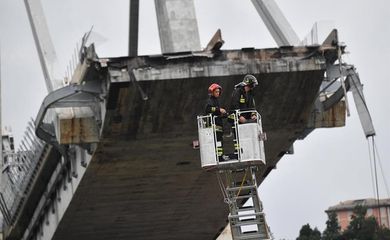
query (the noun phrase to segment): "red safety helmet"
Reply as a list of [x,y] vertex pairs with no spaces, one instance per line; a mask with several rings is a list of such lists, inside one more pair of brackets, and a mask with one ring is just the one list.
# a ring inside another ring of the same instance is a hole
[[222,87],[219,85],[215,83],[214,83],[210,85],[208,89],[209,94],[212,94],[216,89],[220,89],[221,93],[222,91]]

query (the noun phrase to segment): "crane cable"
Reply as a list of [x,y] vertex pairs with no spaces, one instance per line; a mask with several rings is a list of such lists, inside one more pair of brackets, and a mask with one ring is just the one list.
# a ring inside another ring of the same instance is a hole
[[231,204],[229,199],[228,194],[225,187],[219,171],[217,171],[216,174],[218,182],[218,184],[222,193],[224,200],[225,203],[230,204]]
[[370,165],[370,169],[371,181],[373,193],[373,196],[376,196],[376,190],[374,182],[375,182],[374,178],[373,167],[372,152],[371,154],[370,142],[368,138],[367,139],[368,150]]
[[377,175],[376,160],[376,156],[374,148],[375,145],[374,136],[371,136],[372,144],[373,154],[374,172],[375,182],[376,194],[377,206],[379,214],[379,226],[381,226],[381,219],[380,202],[379,193],[378,180]]
[[[369,138],[367,138],[369,151],[370,164],[371,172],[372,183],[375,199],[376,197],[378,212],[379,213],[378,222],[379,226],[381,226],[381,217],[380,202],[378,182],[377,163],[377,156],[378,158],[378,164],[382,175],[385,188],[388,197],[390,197],[390,193],[386,178],[384,174],[383,168],[381,162],[379,152],[377,147],[375,143],[375,139],[374,136],[370,136],[371,138],[372,148],[370,148],[370,145]],[[371,153],[373,158],[371,160]]]
[[378,149],[377,150],[377,146],[378,145],[374,144],[375,151],[378,158],[378,162],[381,172],[383,179],[383,183],[384,181],[385,188],[387,195],[388,198],[390,198],[390,192],[386,177],[386,176],[383,169],[381,162],[381,160]]

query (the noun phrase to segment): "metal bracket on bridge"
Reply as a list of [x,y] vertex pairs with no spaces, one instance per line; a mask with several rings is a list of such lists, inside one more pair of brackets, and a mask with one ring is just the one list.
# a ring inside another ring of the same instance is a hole
[[49,109],[57,108],[79,108],[86,107],[90,109],[93,114],[96,121],[100,122],[101,120],[99,103],[102,101],[101,98],[102,90],[101,85],[97,82],[87,82],[83,85],[76,85],[76,84],[67,86],[54,91],[47,95],[40,108],[37,116],[35,122],[36,129],[35,130],[36,135],[41,139],[59,149],[61,153],[65,152],[60,150],[64,148],[60,146],[61,143],[57,140],[55,126],[54,122],[45,122]]
[[[331,108],[335,104],[339,102],[345,95],[345,91],[351,90],[353,96],[363,130],[366,137],[375,135],[375,131],[369,111],[364,98],[363,89],[359,76],[354,66],[346,64],[342,64],[340,65],[332,65],[327,67],[327,77],[330,82],[327,86],[321,89],[322,92],[324,92],[332,86],[330,85],[336,85],[337,89],[333,91],[334,93],[328,98],[324,101],[321,102],[323,110],[325,111]],[[336,80],[340,79],[345,83],[345,88]]]
[[[331,65],[327,67],[327,72],[326,70],[327,78],[330,82],[327,86],[323,87],[320,91],[323,92],[331,90],[332,86],[337,88],[337,90],[333,90],[334,93],[328,98],[324,101],[322,101],[322,106],[324,111],[328,110],[329,109],[335,104],[339,102],[344,96],[344,89],[341,84],[336,80],[342,77],[346,77],[347,76],[347,72],[349,68],[353,68],[353,66],[349,65],[342,65],[341,68],[338,64],[336,65]],[[344,81],[346,90],[348,91],[350,87],[349,81],[343,80],[340,81]]]

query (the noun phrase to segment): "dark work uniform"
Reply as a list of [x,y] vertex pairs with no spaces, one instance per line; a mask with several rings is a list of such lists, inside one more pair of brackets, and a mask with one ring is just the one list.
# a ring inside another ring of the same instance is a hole
[[[235,88],[232,94],[231,111],[238,110],[254,110],[255,108],[255,102],[251,89],[249,92],[245,92],[244,87],[239,87]],[[251,115],[252,114],[248,113],[244,114],[240,115],[243,116],[247,119],[251,119]]]
[[205,115],[212,114],[213,116],[217,116],[215,119],[216,130],[217,144],[217,151],[218,155],[220,158],[220,160],[222,160],[221,158],[223,154],[223,149],[222,145],[223,139],[223,124],[222,115],[220,111],[220,107],[219,102],[217,98],[213,96],[210,96],[210,97],[207,101],[205,108]]
[[217,126],[221,126],[223,125],[221,115],[219,102],[217,98],[213,96],[210,96],[210,97],[207,101],[205,108],[205,115],[210,114],[211,114],[214,116],[220,116],[215,119],[215,122]]
[[[246,93],[243,86],[238,86],[240,87],[235,88],[232,94],[231,105],[230,111],[240,110],[242,111],[249,110],[254,110],[255,108],[255,101],[251,90],[247,92]],[[235,129],[235,125],[233,123],[232,127],[232,131],[234,135],[234,140],[233,138],[235,151],[234,153],[236,159],[238,156],[238,152],[240,149],[240,147],[238,143]],[[250,120],[251,118],[251,114],[250,112],[248,113],[244,113],[237,117],[243,116],[245,119]],[[231,114],[229,117],[232,116]]]

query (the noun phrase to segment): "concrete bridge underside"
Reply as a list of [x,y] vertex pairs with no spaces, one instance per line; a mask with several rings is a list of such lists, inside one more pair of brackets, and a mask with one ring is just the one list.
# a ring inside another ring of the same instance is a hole
[[[215,174],[201,171],[198,150],[192,149],[192,141],[197,139],[196,116],[202,112],[204,101],[207,97],[206,90],[210,83],[217,82],[224,86],[222,105],[228,105],[233,86],[242,79],[242,75],[234,76],[196,77],[188,79],[150,80],[140,81],[140,86],[150,99],[145,102],[134,84],[115,83],[111,82],[102,137],[79,186],[55,234],[53,239],[214,239],[227,223],[228,207],[223,201]],[[262,170],[262,180],[274,167],[279,160],[304,130],[312,110],[312,106],[324,75],[324,62],[320,63],[311,58],[305,65],[305,71],[272,71],[256,74],[260,81],[260,86],[255,89],[257,106],[263,118],[263,125],[268,137],[266,144],[267,167]],[[111,59],[110,67],[125,68],[133,61],[128,59]],[[307,60],[293,60],[289,63],[279,59],[267,64],[292,64],[297,66]],[[156,60],[142,59],[149,66],[156,64]],[[173,63],[168,61],[161,64],[167,66]]]
[[[259,80],[259,87],[255,88],[255,98],[258,110],[262,116],[263,128],[267,135],[265,146],[267,164],[260,172],[259,183],[265,178],[297,139],[305,133],[314,113],[314,105],[327,66],[337,60],[337,48],[331,40],[327,45],[310,47],[291,47],[272,49],[250,49],[187,53],[151,56],[102,59],[91,58],[81,82],[87,83],[95,81],[104,87],[102,123],[99,140],[85,166],[78,176],[70,197],[53,197],[55,203],[70,201],[62,207],[46,207],[46,214],[33,213],[41,217],[35,222],[31,221],[23,239],[28,239],[36,233],[40,239],[55,239],[94,239],[215,239],[227,224],[228,206],[223,201],[215,173],[204,172],[200,166],[199,150],[193,149],[192,142],[197,139],[196,116],[202,113],[207,94],[207,88],[213,81],[223,86],[222,106],[229,106],[231,94],[235,85],[248,73],[254,74]],[[57,211],[62,213],[55,217],[56,226],[50,227],[51,216]],[[336,126],[337,117],[331,118],[327,126]],[[24,225],[18,227],[14,237],[22,233]],[[142,100],[141,88],[149,100]],[[61,184],[57,184],[60,189],[53,192],[65,191]],[[52,206],[49,201],[45,206]]]

